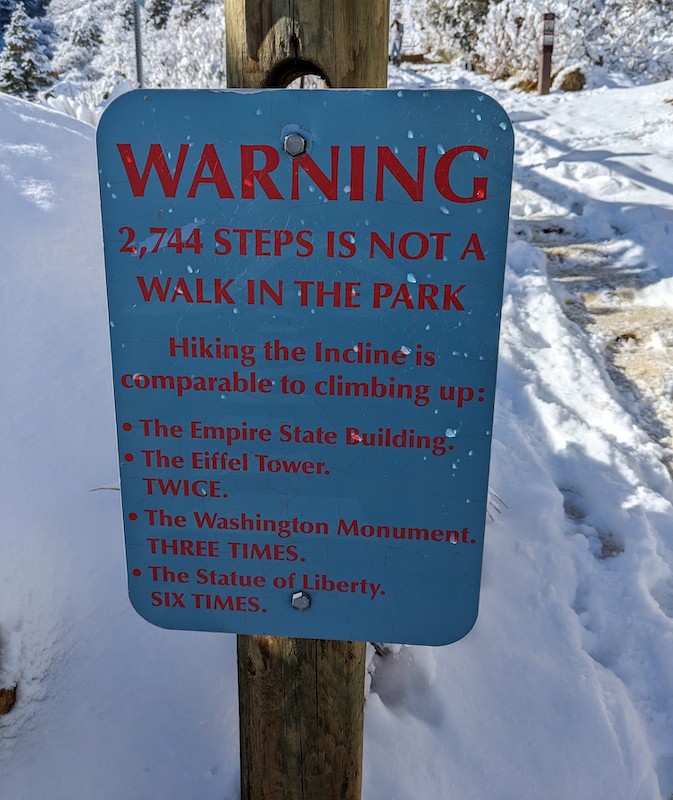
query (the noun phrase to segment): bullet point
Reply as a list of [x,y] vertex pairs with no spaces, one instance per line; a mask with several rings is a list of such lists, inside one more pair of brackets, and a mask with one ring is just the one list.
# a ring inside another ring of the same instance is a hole
[[133,428],[132,427],[131,423],[125,422],[122,426],[123,430],[128,432],[129,431]]
[[131,462],[135,459],[134,458],[133,454],[129,453],[126,453],[124,457],[125,461],[130,462]]
[[137,513],[133,512],[132,512],[128,514],[128,516],[129,520],[134,521],[136,521],[138,517]]
[[132,571],[132,575],[135,577],[139,577],[142,575],[142,571],[139,569],[137,568]]

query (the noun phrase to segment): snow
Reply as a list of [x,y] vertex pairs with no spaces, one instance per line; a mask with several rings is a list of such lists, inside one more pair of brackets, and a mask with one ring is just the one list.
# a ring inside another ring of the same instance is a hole
[[[444,648],[394,647],[385,656],[370,654],[365,723],[364,800],[421,797],[503,800],[669,800],[673,787],[673,494],[666,442],[654,441],[642,417],[643,400],[614,381],[604,341],[570,314],[577,298],[569,265],[585,265],[607,310],[673,308],[673,137],[673,82],[634,87],[615,76],[584,93],[538,96],[511,93],[472,74],[436,65],[391,69],[390,88],[473,87],[489,93],[509,111],[515,127],[517,147],[491,472],[491,497],[479,621],[467,638]],[[3,269],[0,275],[2,498],[4,525],[0,563],[0,687],[19,686],[18,703],[0,722],[0,799],[5,800],[185,800],[232,800],[238,796],[238,747],[235,638],[228,635],[167,631],[148,625],[130,608],[126,591],[93,127],[56,111],[2,95],[0,99],[0,201],[3,211]],[[627,277],[629,293],[615,291]],[[661,348],[671,333],[660,330]]]

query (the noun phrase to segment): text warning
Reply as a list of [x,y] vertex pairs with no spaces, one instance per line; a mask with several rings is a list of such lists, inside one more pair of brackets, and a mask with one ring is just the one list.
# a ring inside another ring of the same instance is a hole
[[478,608],[513,151],[512,127],[504,111],[489,97],[473,91],[142,91],[120,96],[103,114],[97,137],[125,541],[131,602],[144,618],[164,628],[437,645],[458,640],[474,626]]

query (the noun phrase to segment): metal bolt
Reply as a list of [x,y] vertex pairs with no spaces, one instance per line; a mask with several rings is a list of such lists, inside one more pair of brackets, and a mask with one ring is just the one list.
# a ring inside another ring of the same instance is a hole
[[304,611],[309,609],[311,605],[311,598],[309,594],[303,591],[297,591],[292,594],[291,601],[291,605],[295,610]]
[[283,142],[283,148],[290,156],[295,157],[299,156],[306,152],[307,146],[307,142],[300,134],[295,132],[296,133],[291,133],[285,136]]

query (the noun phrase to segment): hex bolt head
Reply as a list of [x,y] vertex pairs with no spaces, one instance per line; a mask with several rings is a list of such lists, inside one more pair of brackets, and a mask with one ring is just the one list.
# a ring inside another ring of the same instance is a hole
[[291,601],[291,605],[295,610],[304,611],[309,609],[311,605],[311,598],[309,594],[303,591],[297,591],[292,594]]
[[283,148],[286,153],[293,157],[299,156],[306,152],[307,146],[307,142],[300,134],[295,132],[296,133],[291,133],[285,136],[283,142]]

